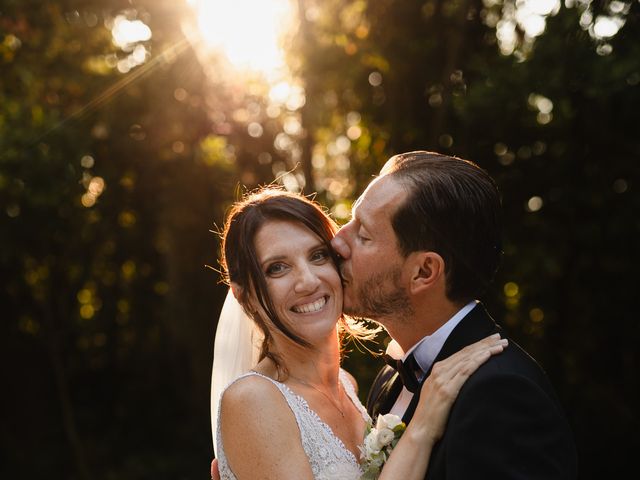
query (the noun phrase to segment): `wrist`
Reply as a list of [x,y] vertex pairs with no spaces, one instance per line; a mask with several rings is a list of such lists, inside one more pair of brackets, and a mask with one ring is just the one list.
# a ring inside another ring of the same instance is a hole
[[410,424],[410,426],[402,437],[407,437],[407,440],[411,443],[422,448],[427,448],[431,449],[434,445],[438,439],[435,435],[432,429],[429,428],[428,425],[424,425],[420,424],[416,425]]

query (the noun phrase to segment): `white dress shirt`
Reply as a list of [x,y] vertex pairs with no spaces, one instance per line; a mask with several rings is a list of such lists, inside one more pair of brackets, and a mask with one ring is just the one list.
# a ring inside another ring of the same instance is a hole
[[[429,369],[442,348],[446,340],[452,331],[465,316],[479,303],[476,299],[467,304],[454,315],[444,324],[432,334],[423,338],[419,341],[405,353],[402,355],[402,350],[395,340],[392,340],[387,348],[387,353],[396,359],[400,358],[404,361],[412,352],[417,363],[424,375]],[[401,392],[392,408],[390,412],[402,418],[413,397],[413,393],[403,387]]]

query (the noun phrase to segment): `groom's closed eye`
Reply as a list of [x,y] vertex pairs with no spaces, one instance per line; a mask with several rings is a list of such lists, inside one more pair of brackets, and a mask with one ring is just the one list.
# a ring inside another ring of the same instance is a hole
[[362,227],[360,227],[356,233],[356,237],[359,241],[363,242],[370,241],[371,239],[367,231]]

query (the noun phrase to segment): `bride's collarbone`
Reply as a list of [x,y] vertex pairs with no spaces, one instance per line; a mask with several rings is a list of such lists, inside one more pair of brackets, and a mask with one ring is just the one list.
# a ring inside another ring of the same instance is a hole
[[309,388],[304,392],[290,387],[291,390],[305,400],[310,410],[314,412],[322,422],[329,426],[333,433],[357,458],[359,454],[358,446],[362,444],[365,426],[365,422],[362,416],[346,393],[342,391],[342,401],[340,404],[342,409],[342,413],[333,405],[320,393],[316,392]]

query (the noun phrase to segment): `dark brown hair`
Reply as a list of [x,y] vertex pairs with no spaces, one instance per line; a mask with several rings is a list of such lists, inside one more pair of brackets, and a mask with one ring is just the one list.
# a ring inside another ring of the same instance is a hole
[[253,311],[250,302],[250,296],[254,295],[271,322],[287,337],[301,346],[310,347],[309,343],[293,332],[278,316],[274,305],[268,293],[265,275],[259,263],[255,247],[255,237],[261,227],[272,220],[285,220],[302,224],[321,239],[331,253],[336,269],[338,269],[338,261],[329,243],[337,231],[337,225],[323,210],[320,205],[299,194],[290,193],[274,187],[268,187],[249,194],[233,205],[227,217],[222,235],[222,249],[221,264],[225,281],[237,284],[241,289],[238,300],[247,313],[256,323],[264,335],[264,339],[260,355],[260,360],[266,357],[271,358],[280,370],[281,366],[276,356],[269,349],[272,338],[264,320],[257,312]]
[[492,178],[480,167],[469,161],[432,152],[416,151],[397,155],[389,159],[380,172],[381,175],[390,175],[407,187],[408,193],[404,204],[399,207],[391,220],[401,252],[405,256],[415,251],[426,250],[437,252],[444,259],[446,272],[446,293],[449,300],[457,302],[469,301],[482,295],[493,278],[501,258],[501,204],[498,189]]

